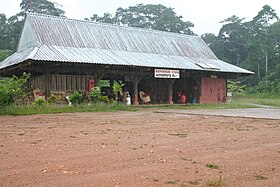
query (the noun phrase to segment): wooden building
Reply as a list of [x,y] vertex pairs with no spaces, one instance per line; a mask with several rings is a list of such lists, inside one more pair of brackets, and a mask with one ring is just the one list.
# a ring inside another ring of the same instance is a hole
[[0,76],[20,75],[24,72],[30,72],[32,76],[29,83],[32,89],[40,88],[48,98],[52,93],[62,97],[74,91],[87,92],[93,79],[96,85],[101,79],[108,80],[117,80],[125,82],[125,90],[130,92],[133,97],[133,104],[139,104],[139,90],[149,94],[151,98],[151,103],[172,103],[178,101],[178,93],[184,93],[187,97],[187,102],[213,103],[225,101],[226,93],[226,79],[251,75],[252,72],[227,63],[218,59],[200,37],[154,30],[137,28],[70,19],[31,13],[27,13],[17,52],[0,63]]

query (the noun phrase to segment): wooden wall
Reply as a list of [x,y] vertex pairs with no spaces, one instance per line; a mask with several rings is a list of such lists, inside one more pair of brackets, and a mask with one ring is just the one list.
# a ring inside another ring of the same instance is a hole
[[[83,91],[81,92],[87,91],[88,87],[88,80],[94,79],[94,76],[80,75],[67,75],[51,74],[49,78],[50,84],[50,91]],[[31,77],[29,81],[29,86],[33,89],[39,88],[40,90],[44,91],[45,89],[45,78],[42,74],[41,76]]]
[[202,77],[201,80],[201,90],[200,103],[218,103],[225,102],[226,98],[226,79],[224,78],[218,78]]

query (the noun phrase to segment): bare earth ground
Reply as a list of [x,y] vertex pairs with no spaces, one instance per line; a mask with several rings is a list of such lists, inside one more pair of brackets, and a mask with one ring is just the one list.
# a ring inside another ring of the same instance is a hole
[[[146,186],[205,186],[209,185],[236,186],[280,186],[280,120],[272,120],[195,115],[184,114],[180,111],[159,113],[149,109],[136,112],[95,113],[72,113],[48,115],[16,116],[0,116],[0,186],[95,186],[125,187]],[[208,168],[207,163],[219,166],[218,169]]]

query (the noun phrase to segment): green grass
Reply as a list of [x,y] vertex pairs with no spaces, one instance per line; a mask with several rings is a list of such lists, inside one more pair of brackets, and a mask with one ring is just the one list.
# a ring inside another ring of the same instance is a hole
[[181,105],[177,104],[171,105],[166,104],[164,105],[149,105],[129,106],[122,104],[114,104],[110,105],[104,104],[96,104],[91,106],[87,105],[81,105],[69,107],[66,105],[57,106],[59,105],[50,105],[39,107],[34,105],[28,106],[14,106],[0,107],[0,115],[21,115],[44,114],[64,113],[83,112],[103,112],[126,111],[136,111],[141,108],[169,109],[219,109],[242,108],[251,108],[262,107],[256,105],[264,105],[276,107],[280,108],[280,96],[262,96],[256,95],[258,96],[242,96],[234,97],[230,103],[208,104],[193,104]]
[[141,105],[137,107],[144,108],[149,108],[166,109],[222,109],[239,108],[254,108],[256,107],[249,104],[237,103],[219,103],[217,104],[190,104],[184,105],[178,104],[170,105],[166,104],[156,105]]
[[187,133],[168,133],[168,135],[175,136],[177,136],[181,138],[186,138],[187,137]]
[[264,176],[258,174],[254,176],[256,180],[267,180],[268,178]]
[[240,105],[259,105],[265,105],[269,106],[278,107],[280,108],[280,96],[266,96],[257,95],[253,96],[242,96],[234,97],[231,104]]
[[164,183],[168,184],[176,184],[180,181],[178,180],[171,180]]
[[55,105],[49,105],[41,107],[31,106],[12,106],[4,107],[0,108],[0,115],[22,115],[43,114],[47,114],[64,113],[85,112],[104,112],[125,111],[136,111],[136,109],[132,107],[125,105],[121,104],[111,105],[102,104],[99,104],[95,105],[91,105],[93,106],[85,105],[79,105],[70,107],[66,105],[59,106]]
[[209,168],[214,169],[219,169],[219,166],[214,164],[208,163],[205,165]]

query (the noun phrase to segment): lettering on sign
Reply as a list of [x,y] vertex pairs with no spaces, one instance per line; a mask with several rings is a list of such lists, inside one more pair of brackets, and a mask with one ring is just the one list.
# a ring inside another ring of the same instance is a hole
[[155,69],[154,73],[154,77],[157,78],[171,78],[176,79],[180,78],[180,70],[176,70],[160,69]]

